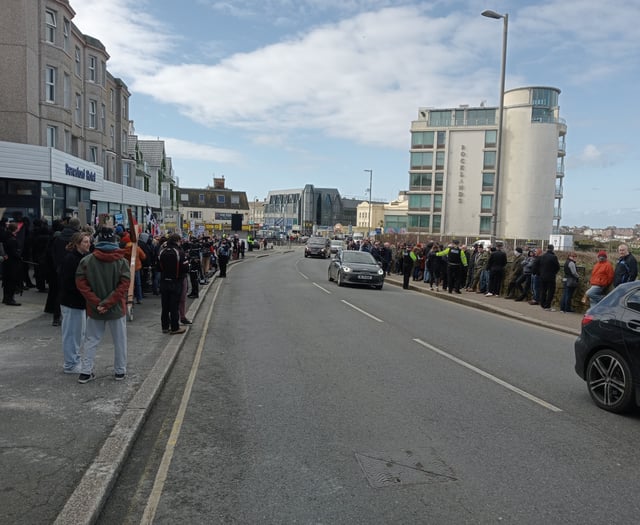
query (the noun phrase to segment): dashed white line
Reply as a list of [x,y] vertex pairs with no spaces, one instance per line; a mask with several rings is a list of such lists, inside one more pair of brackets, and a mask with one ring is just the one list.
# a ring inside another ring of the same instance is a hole
[[314,282],[312,284],[324,292],[328,294],[331,294],[331,292],[322,286]]
[[424,347],[456,363],[461,365],[494,382],[506,388],[511,391],[520,395],[542,406],[554,412],[561,412],[563,410],[519,388],[512,385],[485,371],[474,366],[430,344],[416,338],[414,341]]
[[383,323],[384,321],[380,319],[350,303],[344,300],[341,300],[341,302],[361,313],[366,316],[380,323]]

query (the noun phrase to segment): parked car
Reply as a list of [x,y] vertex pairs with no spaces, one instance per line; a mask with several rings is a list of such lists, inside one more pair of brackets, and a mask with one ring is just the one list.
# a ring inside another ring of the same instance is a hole
[[337,253],[336,257],[331,261],[328,271],[328,280],[337,282],[338,286],[342,286],[346,284],[351,284],[369,286],[379,289],[383,289],[384,279],[384,272],[379,264],[376,260],[370,253],[366,252],[350,250],[344,250]]
[[345,245],[343,240],[335,239],[330,241],[330,250],[331,254],[335,254],[339,252],[341,250],[343,250]]
[[574,345],[575,353],[575,371],[586,382],[589,393],[595,404],[602,409],[617,413],[625,412],[640,403],[640,280],[620,285],[612,291],[600,302],[589,309],[583,317],[581,333]]
[[305,257],[317,257],[326,258],[330,257],[330,249],[329,240],[323,237],[316,236],[309,238],[305,246]]

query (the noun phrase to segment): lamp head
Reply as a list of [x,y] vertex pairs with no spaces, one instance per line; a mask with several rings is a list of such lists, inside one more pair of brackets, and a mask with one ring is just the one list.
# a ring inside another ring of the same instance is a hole
[[481,13],[481,15],[486,17],[495,19],[499,19],[504,18],[504,15],[502,15],[492,10],[486,10]]

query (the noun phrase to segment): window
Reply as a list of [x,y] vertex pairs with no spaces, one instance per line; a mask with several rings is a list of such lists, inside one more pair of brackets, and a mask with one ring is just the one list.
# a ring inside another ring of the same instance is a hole
[[493,195],[481,195],[481,212],[483,213],[487,213],[492,211],[493,209]]
[[128,136],[126,131],[122,131],[121,144],[121,152],[122,156],[128,156]]
[[97,115],[97,103],[94,99],[89,101],[88,127],[92,129],[96,128],[97,121],[96,123]]
[[493,191],[494,189],[494,184],[495,174],[491,172],[483,172],[482,175],[482,191]]
[[72,142],[71,133],[69,130],[64,130],[64,140],[63,151],[67,153],[71,153]]
[[[101,124],[100,128],[103,133],[106,129],[106,108],[105,104],[101,104],[101,111],[100,118]],[[111,149],[114,149],[113,145]]]
[[97,164],[98,160],[98,148],[95,146],[90,146],[89,149],[89,158],[88,160],[93,163]]
[[434,144],[434,131],[427,131],[425,132],[416,132],[412,133],[412,143],[411,147],[415,149],[426,148],[433,148]]
[[57,145],[57,128],[54,126],[47,126],[46,133],[46,145],[49,147],[55,148]]
[[100,80],[101,85],[105,87],[106,77],[106,64],[102,59],[101,61]]
[[192,219],[202,219],[202,212],[200,211],[190,211],[189,214],[189,218]]
[[63,106],[69,110],[71,106],[71,78],[68,73],[64,73],[63,82]]
[[64,51],[68,52],[69,48],[70,32],[70,21],[65,18],[64,17],[63,24],[63,47]]
[[434,191],[442,191],[443,189],[443,182],[444,174],[441,172],[436,172],[435,175],[435,180]]
[[435,211],[440,212],[442,209],[442,205],[443,195],[441,194],[434,194],[433,199],[433,211]]
[[46,10],[45,15],[45,20],[46,24],[45,35],[46,42],[53,44],[55,43],[55,37],[57,25],[56,22],[56,14],[54,11]]
[[636,291],[627,299],[626,305],[628,308],[638,312],[640,312],[640,292]]
[[496,123],[495,121],[496,109],[467,109],[466,119],[467,125],[471,126],[492,125]]
[[479,233],[482,234],[490,234],[491,230],[491,218],[490,216],[486,216],[484,217],[480,217]]
[[410,155],[411,168],[414,169],[429,169],[429,170],[433,168],[433,152],[419,152],[421,153],[412,152]]
[[416,210],[431,210],[431,203],[432,195],[409,195],[409,209]]
[[112,87],[110,90],[110,112],[112,113],[114,112],[115,104],[115,95],[114,90]]
[[109,133],[110,141],[110,149],[113,151],[115,151],[115,127],[112,125],[110,125]]
[[81,53],[80,49],[77,45],[75,48],[75,73],[77,76],[81,76]]
[[451,125],[451,120],[452,114],[451,110],[446,110],[442,111],[430,111],[429,116],[429,125],[433,127],[443,127]]
[[410,183],[411,189],[423,189],[430,190],[432,183],[432,173],[410,173]]
[[127,120],[128,116],[127,103],[127,98],[123,96],[122,99],[122,118],[125,120]]
[[95,56],[90,55],[88,61],[88,80],[92,82],[96,82],[97,76],[96,68],[97,60]]
[[433,215],[432,220],[432,233],[436,233],[440,232],[441,226],[441,215]]
[[123,162],[122,165],[122,183],[125,187],[130,185],[131,165],[129,162]]
[[51,103],[55,103],[56,68],[47,65],[45,73],[45,101]]
[[440,151],[436,153],[436,169],[444,169],[445,156],[445,152],[441,151]]
[[483,169],[495,169],[496,167],[496,152],[494,151],[485,151],[484,154]]
[[497,130],[486,130],[485,133],[485,148],[489,148],[496,147],[497,143]]
[[225,197],[224,195],[217,195],[216,198],[217,203],[219,204],[223,204],[226,202]]
[[446,132],[444,131],[438,131],[437,136],[437,147],[438,149],[442,149],[445,147],[446,143]]
[[557,107],[558,103],[558,93],[556,90],[544,88],[534,88],[531,92],[531,104],[534,106],[541,106],[549,108]]
[[428,229],[430,224],[430,215],[409,215],[408,218],[409,227],[414,228],[423,228]]
[[82,95],[76,92],[75,120],[76,125],[81,125],[82,121]]

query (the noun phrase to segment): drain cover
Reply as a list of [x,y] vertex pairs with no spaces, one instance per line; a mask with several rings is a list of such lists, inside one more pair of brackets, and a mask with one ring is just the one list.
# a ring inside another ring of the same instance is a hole
[[355,456],[369,483],[374,488],[382,488],[397,485],[418,484],[439,483],[457,481],[451,468],[447,465],[436,455],[434,449],[430,449],[406,450],[395,453],[356,452]]

